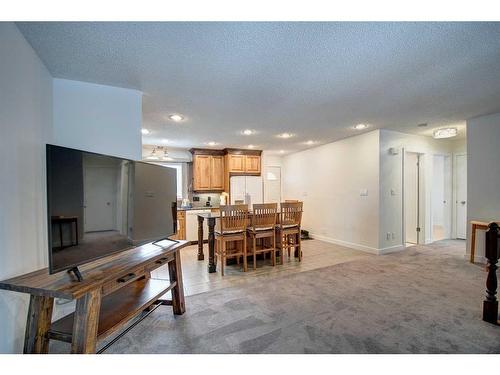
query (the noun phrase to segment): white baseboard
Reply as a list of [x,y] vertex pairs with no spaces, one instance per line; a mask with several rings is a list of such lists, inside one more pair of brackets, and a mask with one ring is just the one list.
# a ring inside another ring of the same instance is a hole
[[397,245],[393,246],[384,248],[378,250],[380,256],[381,255],[382,255],[396,252],[405,250],[406,247],[402,245]]
[[[483,256],[474,255],[474,263],[487,264],[487,258]],[[464,256],[464,260],[465,258],[468,262],[470,259],[470,253],[466,253]]]
[[363,245],[340,240],[325,236],[316,234],[310,233],[310,236],[314,239],[320,240],[326,242],[331,243],[361,251],[377,255],[387,254],[399,251],[404,250],[404,247],[400,245],[379,249]]

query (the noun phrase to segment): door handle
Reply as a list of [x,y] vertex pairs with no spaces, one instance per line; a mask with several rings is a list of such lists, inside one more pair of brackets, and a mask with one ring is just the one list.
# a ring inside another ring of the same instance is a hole
[[461,201],[461,204],[464,205],[465,205],[466,201]]

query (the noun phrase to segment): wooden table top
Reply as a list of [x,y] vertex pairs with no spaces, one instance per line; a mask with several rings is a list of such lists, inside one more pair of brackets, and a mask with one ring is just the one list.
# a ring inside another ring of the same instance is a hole
[[90,290],[97,288],[110,281],[122,276],[126,272],[135,267],[140,267],[174,253],[179,250],[188,245],[188,241],[180,241],[164,248],[150,243],[121,252],[107,256],[78,267],[83,276],[83,281],[79,282],[73,279],[71,275],[64,271],[53,274],[49,274],[48,268],[41,269],[33,272],[6,280],[0,282],[0,289],[51,297],[71,299],[79,298]]

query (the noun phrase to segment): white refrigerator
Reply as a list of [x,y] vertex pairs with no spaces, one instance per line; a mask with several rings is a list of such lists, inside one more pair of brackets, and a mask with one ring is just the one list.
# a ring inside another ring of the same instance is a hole
[[230,192],[231,204],[235,204],[236,201],[242,201],[246,204],[250,205],[257,203],[263,203],[263,181],[261,176],[232,176],[230,179]]

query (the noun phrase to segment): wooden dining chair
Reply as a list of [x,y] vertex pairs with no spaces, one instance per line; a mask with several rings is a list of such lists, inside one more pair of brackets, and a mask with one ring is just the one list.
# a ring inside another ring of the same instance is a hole
[[[251,218],[251,225],[246,229],[251,241],[250,245],[251,247],[253,258],[253,267],[256,271],[256,254],[262,254],[271,253],[271,257],[272,265],[275,266],[276,262],[276,233],[275,229],[277,221],[277,203],[268,203],[266,204],[253,204],[253,210]],[[262,239],[262,247],[257,250],[257,239]],[[266,247],[266,242],[270,243]]]
[[279,222],[276,227],[277,236],[278,240],[277,245],[277,249],[280,250],[280,263],[283,264],[285,250],[287,250],[288,256],[290,259],[290,249],[294,248],[300,262],[302,259],[301,240],[300,235],[301,222],[303,207],[303,202],[295,201],[297,202],[281,202],[280,207]]
[[[221,275],[224,276],[224,266],[225,268],[227,258],[236,257],[239,264],[239,258],[243,255],[243,269],[245,273],[247,270],[247,240],[246,232],[248,221],[248,205],[227,205],[220,207],[220,219],[218,222],[218,226],[215,231],[216,243],[215,253],[221,260]],[[230,252],[227,248],[227,242],[237,242],[242,241],[242,247],[237,246],[235,250]]]

